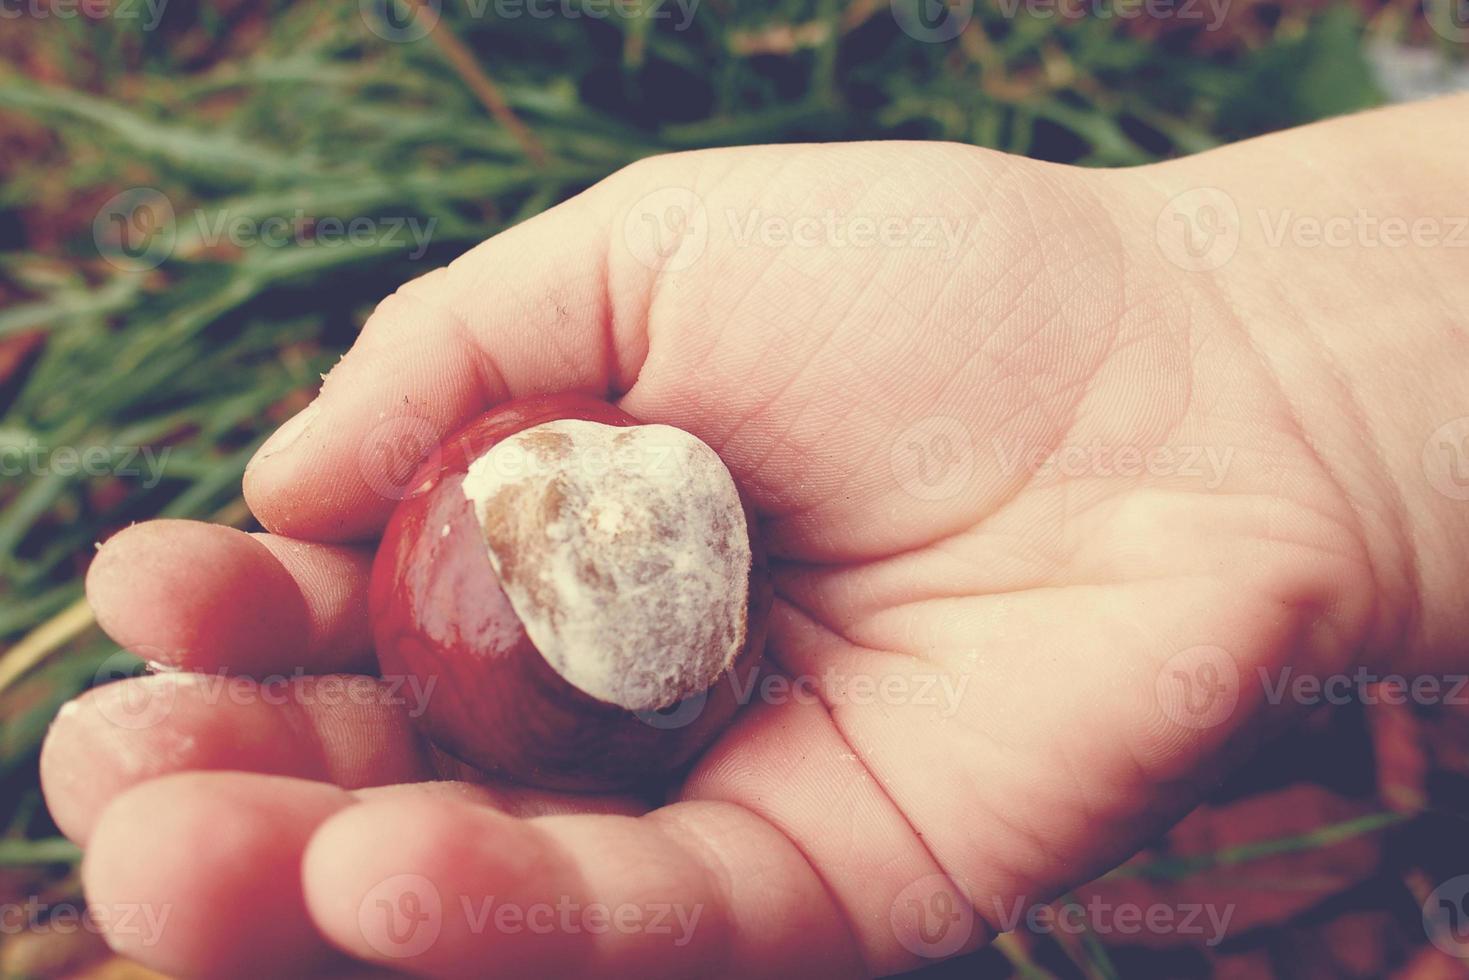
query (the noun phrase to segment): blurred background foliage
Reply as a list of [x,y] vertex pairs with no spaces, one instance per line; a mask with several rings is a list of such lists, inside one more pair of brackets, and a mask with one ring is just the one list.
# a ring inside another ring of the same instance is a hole
[[[1465,50],[1416,0],[1350,4],[1281,0],[1093,0],[1084,7],[1039,0],[957,0],[948,11],[929,0],[663,0],[610,8],[589,0],[558,0],[537,18],[518,2],[447,0],[416,10],[397,0],[319,3],[158,0],[9,0],[0,4],[0,462],[0,817],[0,894],[76,902],[75,850],[56,838],[35,785],[38,745],[60,704],[83,689],[140,667],[99,634],[81,598],[81,579],[95,543],[129,522],[165,514],[252,526],[238,495],[242,468],[266,433],[302,406],[378,300],[401,283],[640,157],[671,150],[759,142],[890,138],[958,140],[1079,166],[1132,166],[1411,95],[1466,86]],[[1288,839],[1288,852],[1338,845],[1342,820],[1354,835],[1383,829],[1381,786],[1348,775],[1342,798],[1375,802],[1351,809],[1292,806],[1317,822]],[[96,955],[95,936],[61,944],[55,936],[1,936],[0,970],[9,975],[62,974]],[[1000,973],[1116,975],[1098,943],[1075,942],[1047,968],[1020,942],[983,961]],[[432,227],[425,250],[407,232],[353,241],[318,233],[326,224],[366,217],[377,227]],[[284,242],[240,245],[210,230],[277,218],[301,230]],[[928,25],[964,17],[958,36],[935,42]],[[1353,730],[1371,758],[1375,728]],[[414,29],[438,10],[438,26],[424,38]],[[91,473],[67,453],[90,453]]]

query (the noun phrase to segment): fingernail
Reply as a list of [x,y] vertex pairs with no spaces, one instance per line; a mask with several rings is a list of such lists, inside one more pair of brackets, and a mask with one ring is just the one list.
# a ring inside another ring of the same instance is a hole
[[319,403],[314,401],[278,428],[256,453],[251,465],[287,450],[310,426],[319,410]]

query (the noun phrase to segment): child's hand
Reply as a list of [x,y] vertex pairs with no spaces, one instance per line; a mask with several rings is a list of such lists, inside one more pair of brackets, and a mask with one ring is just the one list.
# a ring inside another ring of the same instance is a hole
[[[84,879],[92,902],[169,910],[161,934],[112,932],[119,949],[158,969],[185,974],[291,975],[354,959],[433,976],[808,976],[895,972],[980,945],[1009,913],[1101,873],[1185,811],[1234,760],[1294,714],[1266,697],[1282,668],[1327,675],[1400,651],[1435,657],[1463,619],[1451,597],[1463,531],[1443,531],[1459,503],[1431,490],[1419,463],[1425,438],[1455,414],[1443,379],[1463,375],[1464,347],[1434,347],[1436,325],[1469,309],[1469,288],[1436,253],[1316,254],[1262,244],[1253,212],[1293,203],[1303,214],[1337,199],[1302,171],[1335,154],[1383,121],[1369,117],[1146,170],[1092,174],[950,145],[886,144],[711,151],[644,162],[405,287],[382,305],[312,406],[254,460],[246,497],[271,536],[168,521],[123,532],[99,554],[87,585],[101,623],[124,645],[190,671],[114,684],[86,694],[55,726],[42,761],[49,803],[65,832],[88,845]],[[795,684],[762,688],[665,806],[425,781],[476,777],[424,748],[409,720],[420,691],[305,676],[371,668],[363,599],[372,546],[403,482],[391,454],[413,456],[465,418],[514,395],[568,388],[605,390],[641,419],[685,427],[718,449],[764,516],[778,581],[768,658]],[[1221,188],[1245,217],[1237,256],[1218,268],[1189,272],[1170,262],[1168,200],[1203,185]],[[1381,336],[1402,359],[1388,362],[1374,346],[1388,288],[1401,327]],[[1411,215],[1441,205],[1403,193],[1383,206]],[[218,670],[284,682],[221,681]]]

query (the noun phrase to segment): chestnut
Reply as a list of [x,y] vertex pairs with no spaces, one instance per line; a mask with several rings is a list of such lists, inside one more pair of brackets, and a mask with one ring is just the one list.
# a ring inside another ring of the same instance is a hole
[[444,442],[420,469],[390,519],[372,570],[369,617],[382,674],[415,679],[428,695],[417,722],[435,744],[474,766],[525,783],[555,789],[604,790],[657,782],[684,766],[730,721],[738,706],[736,674],[754,670],[762,651],[772,594],[754,514],[721,459],[696,436],[666,425],[647,425],[591,394],[563,394],[512,401],[478,418]]

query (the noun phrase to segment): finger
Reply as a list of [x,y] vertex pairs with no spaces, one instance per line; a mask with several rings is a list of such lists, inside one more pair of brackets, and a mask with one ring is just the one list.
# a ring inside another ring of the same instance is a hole
[[440,794],[526,816],[570,812],[640,813],[645,807],[631,797],[566,794],[505,785],[472,786],[463,780],[483,780],[485,776],[423,743],[410,721],[427,696],[394,691],[392,683],[360,677],[298,677],[288,684],[168,674],[123,681],[90,691],[64,707],[44,742],[40,764],[42,783],[53,818],[70,839],[85,843],[99,814],[116,796],[145,781],[183,771],[238,771],[299,777],[361,790],[368,798],[399,792],[403,783],[415,794]]
[[317,672],[365,669],[372,665],[365,604],[371,556],[363,550],[293,541],[200,522],[164,520],[135,525],[115,535],[100,549],[87,574],[87,594],[103,629],[121,645],[152,662],[197,671],[228,671],[258,675],[307,667]]
[[[612,335],[638,329],[629,321],[613,330],[606,283],[607,219],[591,204],[600,197],[595,191],[493,237],[446,267],[405,285],[376,309],[350,353],[332,370],[316,399],[264,444],[245,474],[246,499],[262,524],[275,532],[325,540],[350,540],[379,531],[418,462],[456,426],[494,403],[525,394],[576,389],[606,391],[636,366],[619,366]],[[636,342],[617,343],[624,351]]]
[[593,795],[545,790],[518,785],[471,782],[460,779],[445,779],[437,781],[369,787],[354,791],[354,797],[363,801],[417,799],[474,804],[518,817],[529,817],[593,813],[635,816],[647,812],[648,807],[634,797],[615,795]]
[[304,889],[313,920],[333,944],[370,962],[428,976],[559,976],[854,975],[862,970],[845,929],[805,858],[773,828],[738,806],[712,803],[681,803],[645,818],[571,816],[518,820],[477,807],[404,800],[363,804],[324,822],[309,845],[303,863]]
[[42,785],[56,825],[74,841],[87,842],[101,808],[126,789],[159,776],[186,770],[232,770],[299,777],[354,788],[436,778],[434,763],[410,721],[423,696],[396,690],[391,683],[356,675],[298,676],[260,683],[246,678],[180,673],[134,678],[92,689],[62,709],[46,738],[39,763]]
[[102,814],[83,863],[82,874],[90,908],[103,910],[107,941],[115,950],[153,969],[180,976],[241,977],[318,975],[346,966],[312,926],[302,896],[299,859],[310,837],[324,819],[355,802],[345,790],[315,782],[237,773],[189,773],[148,782],[118,797]]
[[[256,534],[251,537],[265,547],[294,579],[306,603],[310,622],[305,661],[313,671],[321,673],[374,669],[376,661],[372,646],[367,605],[368,586],[374,555],[370,549],[325,545],[268,534]],[[269,663],[270,669],[281,670],[287,665],[282,661]]]
[[159,778],[122,794],[103,812],[82,869],[91,906],[110,914],[109,942],[120,952],[171,975],[364,977],[383,975],[334,952],[310,924],[302,903],[299,870],[306,841],[325,817],[362,799],[407,799],[501,808],[508,813],[584,812],[605,803],[611,811],[625,805],[619,801],[450,782],[419,783],[350,792],[312,781],[244,773],[188,773]]

